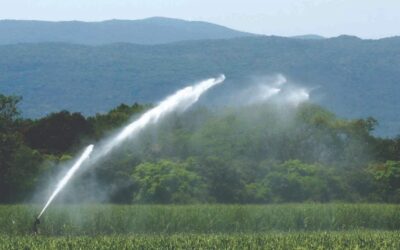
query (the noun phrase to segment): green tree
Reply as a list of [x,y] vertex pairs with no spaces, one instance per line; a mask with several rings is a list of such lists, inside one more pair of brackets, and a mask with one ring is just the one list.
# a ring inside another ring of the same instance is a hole
[[80,142],[82,138],[91,134],[92,128],[90,124],[86,119],[86,118],[79,113],[71,113],[67,111],[62,111],[57,113],[53,113],[45,117],[34,122],[25,132],[25,140],[30,147],[40,150],[41,152],[53,154],[61,154],[69,150]]
[[125,104],[121,104],[117,107],[105,114],[97,114],[92,117],[87,118],[93,128],[94,138],[98,139],[105,135],[104,134],[109,132],[114,129],[118,128],[129,121],[133,116],[141,113],[149,107],[149,105],[142,105],[135,103],[130,106]]
[[380,187],[381,195],[387,197],[387,201],[396,202],[400,202],[400,161],[388,161],[383,164],[376,164],[371,167],[371,171],[374,177],[378,183]]
[[146,162],[141,164],[136,167],[132,175],[132,179],[138,188],[134,196],[134,202],[145,203],[189,203],[203,201],[204,197],[204,185],[200,177],[195,173],[189,170],[186,163],[175,162],[167,160],[162,160],[155,163]]
[[17,201],[22,199],[33,188],[38,172],[39,165],[41,161],[41,157],[39,153],[31,149],[23,144],[22,136],[17,129],[18,127],[17,121],[19,118],[19,112],[17,106],[21,98],[17,97],[0,95],[0,191],[0,201],[5,202]]
[[269,166],[266,167],[270,169],[262,182],[270,192],[273,201],[280,202],[290,202],[313,201],[327,201],[339,198],[345,198],[341,196],[343,193],[342,186],[333,172],[328,170],[326,166],[303,163],[297,160],[291,160],[283,163]]
[[219,157],[215,156],[210,156],[205,159],[199,162],[196,167],[196,172],[200,174],[203,178],[207,185],[208,193],[211,198],[217,202],[222,203],[238,203],[242,201],[243,197],[243,192],[245,187],[245,183],[243,182],[241,173],[231,164],[232,162],[228,159],[223,159]]
[[0,132],[4,132],[3,133],[14,129],[14,123],[19,117],[19,111],[17,107],[17,104],[21,101],[22,97],[12,96],[5,96],[1,94],[0,95]]

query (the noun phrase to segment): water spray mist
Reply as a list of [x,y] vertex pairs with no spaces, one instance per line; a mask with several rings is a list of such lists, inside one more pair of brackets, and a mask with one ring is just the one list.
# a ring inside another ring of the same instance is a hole
[[[184,111],[192,105],[197,102],[200,96],[209,89],[225,80],[225,76],[222,75],[217,78],[212,78],[201,82],[195,85],[184,88],[178,91],[174,94],[168,97],[158,105],[145,113],[138,119],[124,127],[116,136],[104,140],[100,146],[92,156],[90,162],[86,165],[94,165],[99,160],[105,156],[124,141],[129,138],[138,133],[148,125],[156,123],[160,120],[159,119],[172,112],[177,111]],[[84,152],[63,178],[57,185],[56,189],[52,194],[42,210],[34,222],[34,229],[40,223],[39,219],[57,195],[64,187],[74,174],[89,157],[93,150],[94,145],[91,145],[86,148]]]
[[145,113],[138,119],[124,127],[117,135],[111,138],[107,139],[95,153],[91,161],[91,165],[100,158],[102,158],[128,138],[133,136],[136,134],[148,125],[157,123],[159,119],[172,112],[177,111],[184,111],[196,102],[202,94],[212,87],[223,82],[226,76],[222,75],[217,78],[212,78],[201,82],[195,85],[186,87],[178,91],[174,94],[168,97],[158,105]]
[[53,200],[68,182],[74,174],[80,167],[83,163],[84,161],[88,159],[90,155],[93,150],[94,145],[89,145],[80,157],[71,168],[58,184],[55,190],[52,194],[37,218],[37,220],[39,219]]

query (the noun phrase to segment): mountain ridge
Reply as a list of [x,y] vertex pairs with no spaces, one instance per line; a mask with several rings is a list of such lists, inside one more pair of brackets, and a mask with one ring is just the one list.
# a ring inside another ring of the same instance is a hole
[[29,20],[0,20],[0,45],[23,43],[63,42],[79,44],[94,45],[98,45],[125,42],[140,44],[160,44],[181,41],[193,40],[224,39],[246,36],[255,36],[255,34],[239,31],[215,24],[201,21],[189,21],[178,19],[159,17],[154,17],[150,18],[133,20],[123,20],[115,19],[96,22],[72,21],[51,21]]

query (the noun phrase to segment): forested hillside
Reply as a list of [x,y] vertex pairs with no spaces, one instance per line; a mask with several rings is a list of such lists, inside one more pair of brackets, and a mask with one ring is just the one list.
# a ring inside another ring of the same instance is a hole
[[178,19],[158,17],[154,17],[140,20],[110,20],[99,22],[65,21],[60,22],[40,21],[18,20],[0,20],[0,44],[30,43],[51,42],[60,42],[93,45],[115,43],[158,44],[189,40],[212,39],[227,39],[236,37],[251,36],[255,36],[252,34],[238,31],[214,24],[205,22],[195,21],[187,21]]
[[81,112],[85,115],[93,115],[97,112],[105,112],[120,103],[153,103],[182,87],[194,81],[223,73],[227,76],[227,82],[215,92],[219,96],[228,94],[230,90],[243,88],[266,76],[282,73],[292,82],[312,89],[311,96],[313,100],[342,117],[355,118],[372,116],[378,120],[377,134],[394,136],[400,133],[400,117],[398,92],[400,94],[400,38],[392,38],[377,40],[362,40],[354,37],[342,36],[338,38],[310,40],[275,37],[258,37],[221,40],[207,40],[148,46],[128,44],[115,44],[103,46],[89,46],[54,43],[8,45],[0,46],[0,93],[20,95],[24,100],[21,106],[24,117],[38,117],[64,109]]

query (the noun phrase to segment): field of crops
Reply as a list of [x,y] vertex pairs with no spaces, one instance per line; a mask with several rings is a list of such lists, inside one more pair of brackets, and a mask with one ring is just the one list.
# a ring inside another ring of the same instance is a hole
[[400,249],[400,232],[382,232],[366,231],[358,232],[317,232],[250,234],[214,234],[210,235],[196,234],[160,235],[129,235],[101,236],[91,237],[87,236],[65,237],[45,237],[41,236],[37,237],[21,236],[16,237],[4,236],[0,236],[0,241],[2,245],[2,249],[226,249],[280,249],[284,250],[289,249]]
[[286,205],[201,205],[179,206],[145,205],[115,205],[53,206],[43,215],[39,236],[32,235],[32,222],[40,207],[21,205],[0,206],[0,249],[130,249],[134,248],[145,249],[179,249],[198,248],[207,249],[253,249],[259,247],[271,249],[358,249],[400,249],[400,205],[358,204],[288,204]]

